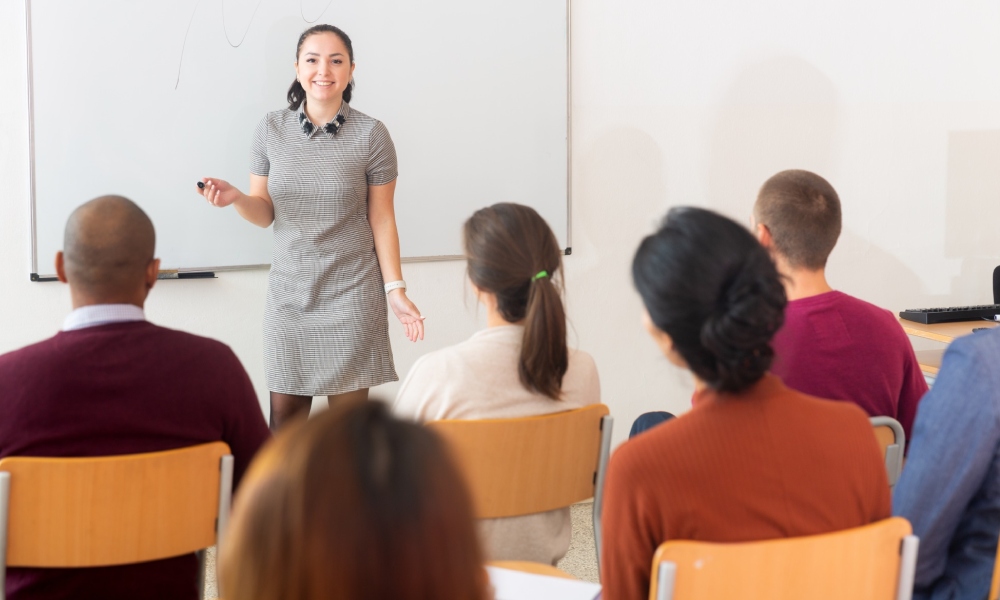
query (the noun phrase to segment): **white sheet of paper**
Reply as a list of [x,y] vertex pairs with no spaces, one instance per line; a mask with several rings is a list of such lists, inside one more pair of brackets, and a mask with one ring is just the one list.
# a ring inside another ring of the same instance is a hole
[[487,569],[491,583],[495,591],[495,600],[597,600],[601,594],[601,586],[590,582],[526,573],[512,570],[488,566]]

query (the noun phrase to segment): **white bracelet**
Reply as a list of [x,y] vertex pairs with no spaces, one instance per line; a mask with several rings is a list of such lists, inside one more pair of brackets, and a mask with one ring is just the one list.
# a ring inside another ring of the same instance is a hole
[[401,288],[405,290],[407,286],[404,280],[397,280],[384,284],[385,293],[387,294],[393,290]]

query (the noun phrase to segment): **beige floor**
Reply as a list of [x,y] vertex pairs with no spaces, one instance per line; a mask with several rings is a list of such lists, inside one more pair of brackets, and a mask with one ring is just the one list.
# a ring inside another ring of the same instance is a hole
[[592,582],[599,583],[594,532],[592,521],[592,502],[588,502],[575,505],[571,508],[571,519],[573,528],[570,548],[565,557],[556,565],[561,569],[579,579]]
[[[563,560],[558,563],[559,568],[579,579],[598,583],[598,572],[595,548],[595,542],[592,523],[592,504],[588,502],[576,505],[571,508],[571,517],[573,530],[570,548]],[[207,556],[205,597],[211,599],[217,598],[215,559],[215,548],[209,548]]]
[[216,556],[215,547],[208,548],[206,559],[206,580],[204,594],[205,599],[217,599],[218,597],[216,578]]

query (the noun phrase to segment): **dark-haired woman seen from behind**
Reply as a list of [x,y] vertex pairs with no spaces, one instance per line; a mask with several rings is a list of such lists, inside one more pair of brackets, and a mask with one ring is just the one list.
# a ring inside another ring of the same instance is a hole
[[652,556],[660,543],[673,539],[738,542],[817,534],[864,525],[890,516],[890,497],[884,464],[866,414],[854,404],[817,399],[789,389],[767,372],[773,357],[770,340],[782,323],[786,298],[780,278],[768,254],[749,231],[729,219],[701,208],[674,208],[656,233],[643,240],[633,261],[633,280],[644,303],[647,329],[669,361],[692,372],[696,384],[691,410],[628,441],[612,456],[604,496],[602,569],[603,599],[628,600],[648,597]]
[[[503,202],[477,211],[464,225],[464,244],[468,277],[481,304],[487,309],[487,327],[463,343],[424,355],[414,365],[400,389],[393,410],[400,416],[418,420],[516,418],[565,411],[600,402],[600,388],[595,363],[588,354],[567,348],[566,321],[560,286],[561,250],[549,226],[533,208]],[[525,560],[554,565],[569,549],[571,530],[569,508],[531,515],[480,521],[488,560]]]
[[263,449],[250,467],[235,501],[231,527],[221,551],[220,579],[226,600],[390,600],[487,600],[488,584],[475,531],[472,503],[456,466],[441,440],[429,429],[391,417],[384,403],[349,400],[336,404],[314,419],[291,424]]

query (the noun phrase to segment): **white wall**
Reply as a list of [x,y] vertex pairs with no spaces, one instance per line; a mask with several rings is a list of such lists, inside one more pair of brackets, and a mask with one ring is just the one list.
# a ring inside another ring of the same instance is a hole
[[[758,186],[771,174],[785,168],[813,169],[830,179],[844,202],[845,232],[829,263],[832,285],[890,308],[990,302],[989,272],[1000,260],[1000,236],[987,218],[1000,194],[1000,80],[983,66],[997,61],[996,9],[983,2],[967,2],[945,14],[894,0],[881,12],[860,1],[819,6],[782,0],[754,3],[712,1],[682,5],[645,0],[577,0],[573,7],[573,254],[565,259],[569,315],[578,346],[593,354],[600,370],[603,395],[617,421],[615,441],[622,441],[633,418],[647,409],[686,410],[692,388],[686,375],[669,366],[639,327],[639,301],[632,288],[628,271],[633,249],[670,205],[693,204],[713,207],[745,222]],[[29,216],[22,0],[0,0],[0,237],[0,353],[55,333],[70,306],[64,285],[29,283]],[[164,281],[152,291],[147,316],[157,323],[218,338],[231,345],[246,366],[265,404],[260,328],[267,275],[262,272],[234,272],[212,281]],[[392,341],[401,377],[421,353],[460,341],[479,328],[481,319],[465,289],[461,262],[404,265],[411,296],[427,317],[427,340],[413,346],[393,327]],[[513,88],[512,100],[530,107],[530,92]],[[123,73],[120,91],[127,92],[130,73]],[[377,391],[391,397],[396,385]]]

